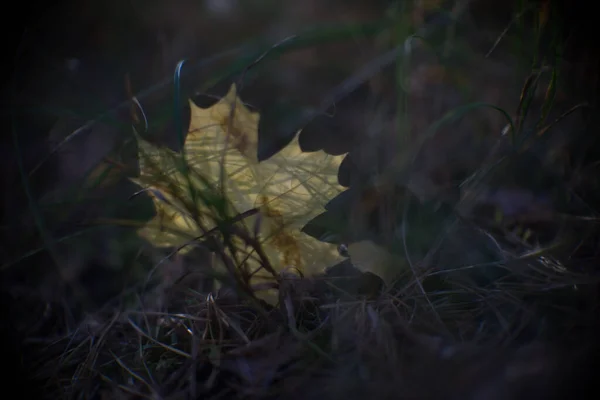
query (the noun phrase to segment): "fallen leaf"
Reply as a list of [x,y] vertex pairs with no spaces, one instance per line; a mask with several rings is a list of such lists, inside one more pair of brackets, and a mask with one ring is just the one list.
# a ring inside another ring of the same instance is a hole
[[[335,244],[324,243],[301,232],[303,225],[322,212],[325,204],[343,190],[336,179],[343,156],[331,156],[322,151],[302,152],[298,143],[298,135],[282,150],[268,159],[260,162],[257,157],[259,113],[251,111],[237,96],[236,88],[233,84],[226,96],[211,107],[203,109],[190,102],[191,114],[189,128],[183,150],[188,171],[177,166],[181,155],[169,149],[159,148],[138,137],[140,177],[131,180],[146,190],[154,202],[156,216],[139,230],[139,234],[156,247],[182,247],[217,226],[215,212],[206,201],[198,201],[194,208],[189,183],[201,194],[216,190],[221,190],[235,213],[241,214],[254,209],[260,211],[237,222],[243,224],[250,233],[258,229],[260,243],[277,272],[291,266],[308,275],[322,272],[325,268],[342,259]],[[180,253],[188,252],[191,246],[181,248]]]
[[386,284],[391,285],[401,272],[406,270],[408,266],[406,259],[399,255],[391,253],[387,249],[368,240],[353,243],[348,246],[348,251],[352,264],[359,270],[364,273],[369,272],[379,276]]

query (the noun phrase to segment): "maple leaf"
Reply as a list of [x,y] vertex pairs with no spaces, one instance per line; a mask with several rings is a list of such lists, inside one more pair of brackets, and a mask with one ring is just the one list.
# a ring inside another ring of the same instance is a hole
[[[269,159],[259,162],[257,157],[259,113],[251,111],[236,95],[236,86],[232,85],[227,95],[211,107],[203,109],[190,102],[191,114],[188,132],[183,149],[185,164],[181,165],[181,155],[169,149],[156,147],[138,137],[140,177],[131,179],[146,190],[152,198],[157,215],[137,232],[156,247],[176,247],[184,254],[193,246],[185,246],[218,226],[219,221],[207,198],[208,194],[220,192],[238,216],[253,209],[258,211],[236,222],[244,224],[248,231],[258,230],[258,236],[264,250],[276,271],[292,266],[307,275],[323,272],[324,268],[342,260],[336,245],[322,242],[300,232],[305,224],[324,210],[324,205],[344,189],[338,182],[338,169],[343,157],[329,155],[322,151],[303,152],[299,146],[297,133],[290,144]],[[197,188],[202,199],[194,204],[189,187]]]

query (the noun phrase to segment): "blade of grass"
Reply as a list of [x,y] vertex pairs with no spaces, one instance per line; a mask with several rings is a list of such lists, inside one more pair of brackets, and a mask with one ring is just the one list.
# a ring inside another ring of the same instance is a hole
[[[17,127],[16,110],[13,105],[11,109],[12,116],[11,121],[11,131],[14,150],[22,186],[27,198],[28,205],[41,238],[45,249],[49,254],[58,272],[60,277],[67,281],[64,270],[62,266],[62,261],[57,249],[55,241],[46,226],[44,219],[33,194],[27,174],[24,165],[22,157]],[[14,61],[14,78],[11,87],[12,98],[16,98],[17,92],[17,81],[16,77],[19,71],[18,62],[21,55],[25,33],[24,33],[16,53]]]
[[[0,267],[0,271],[11,267],[23,261],[28,258],[33,256],[45,250],[47,247],[41,247],[31,250],[14,260],[4,263]],[[91,230],[102,228],[107,228],[104,226],[93,226],[81,230],[70,235],[63,236],[59,238],[55,238],[54,241],[56,243],[61,243],[82,235],[86,233]]]
[[187,359],[192,358],[190,354],[171,346],[161,342],[155,339],[151,336],[147,334],[140,328],[128,316],[127,320],[131,327],[139,334],[144,337],[151,342],[173,353],[181,356]]
[[366,38],[378,35],[390,26],[390,21],[386,20],[379,20],[360,24],[342,24],[338,26],[314,27],[294,36],[288,40],[283,40],[280,45],[273,48],[273,44],[264,45],[265,39],[259,39],[247,48],[250,54],[247,56],[243,56],[237,61],[207,81],[202,87],[201,91],[205,91],[219,82],[241,73],[246,70],[249,66],[256,66],[256,60],[265,61],[275,59],[288,52],[305,48],[317,45],[352,39],[359,35]]
[[417,157],[422,147],[428,139],[432,138],[441,127],[464,116],[467,112],[481,108],[490,108],[499,112],[505,117],[508,123],[511,134],[511,142],[514,142],[514,138],[515,126],[509,114],[504,109],[488,103],[476,102],[459,107],[447,113],[441,118],[434,123],[422,134],[418,136],[417,142],[401,153],[394,158],[383,172],[371,180],[370,185],[375,188],[386,187],[391,183],[401,182],[406,178],[409,168]]

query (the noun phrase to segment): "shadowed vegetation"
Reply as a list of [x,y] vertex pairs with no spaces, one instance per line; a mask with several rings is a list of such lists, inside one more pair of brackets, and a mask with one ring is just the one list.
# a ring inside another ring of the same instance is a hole
[[[580,50],[582,32],[567,25],[561,3],[521,1],[508,5],[470,1],[350,2],[311,7],[264,1],[232,2],[166,5],[124,6],[119,18],[130,16],[135,35],[156,34],[161,54],[140,64],[106,34],[101,49],[114,49],[125,70],[116,69],[118,95],[107,101],[86,88],[79,100],[75,88],[34,98],[26,88],[13,86],[12,142],[5,186],[7,213],[3,223],[2,294],[12,304],[7,317],[24,371],[48,398],[258,399],[461,398],[505,399],[582,397],[594,366],[598,325],[598,165],[596,75],[597,59]],[[192,14],[206,19],[205,31],[194,40],[198,23],[185,18]],[[236,26],[217,40],[217,20]],[[72,58],[66,65],[92,83],[77,66],[83,60]],[[89,14],[101,27],[103,11],[92,7]],[[575,73],[589,85],[571,81]]]

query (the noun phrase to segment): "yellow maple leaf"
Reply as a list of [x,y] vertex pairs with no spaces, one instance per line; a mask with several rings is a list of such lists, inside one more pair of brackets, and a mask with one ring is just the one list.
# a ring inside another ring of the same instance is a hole
[[[325,268],[342,259],[335,245],[319,241],[301,232],[303,225],[323,211],[325,203],[343,190],[337,179],[338,169],[343,157],[329,155],[322,151],[301,152],[297,134],[291,143],[268,160],[258,162],[257,155],[259,113],[250,111],[236,95],[236,86],[232,85],[227,95],[208,109],[200,108],[190,101],[191,115],[189,129],[184,145],[186,164],[189,169],[185,174],[177,166],[178,154],[168,149],[158,148],[139,138],[139,156],[140,176],[133,181],[147,190],[154,202],[156,216],[137,232],[156,247],[182,247],[216,226],[216,222],[207,206],[201,202],[192,213],[189,204],[189,182],[195,187],[206,187],[206,182],[222,191],[236,212],[240,214],[255,209],[259,212],[240,221],[252,232],[258,225],[260,243],[276,271],[291,267],[310,275],[321,272]],[[191,246],[180,249],[184,254]]]

